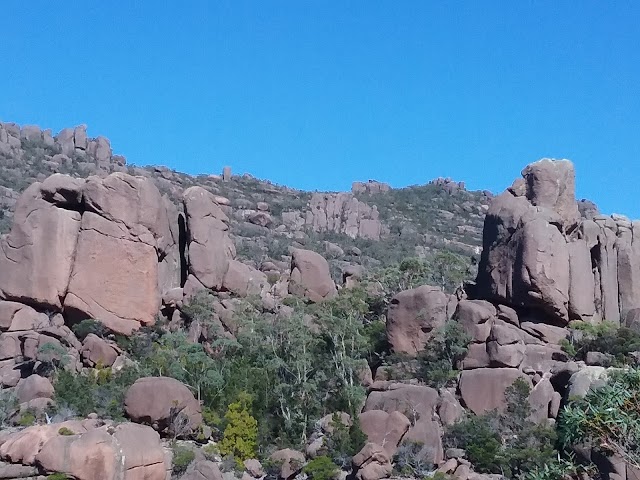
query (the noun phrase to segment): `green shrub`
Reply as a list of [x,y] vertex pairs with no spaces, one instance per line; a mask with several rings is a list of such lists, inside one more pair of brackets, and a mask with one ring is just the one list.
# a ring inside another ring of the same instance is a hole
[[48,480],[70,480],[72,479],[65,474],[63,473],[52,473],[54,474],[50,474],[45,478]]
[[583,444],[592,445],[606,456],[617,454],[635,468],[640,468],[640,369],[629,369],[612,374],[606,385],[588,392],[584,398],[573,401],[562,410],[559,420],[558,429],[561,446],[568,448]]
[[427,451],[425,445],[421,442],[409,441],[405,440],[398,448],[394,456],[393,462],[394,466],[394,471],[405,477],[422,478],[426,477],[432,471],[434,463],[434,452]]
[[243,391],[238,397],[237,401],[229,405],[225,418],[227,425],[224,431],[222,440],[219,445],[220,453],[224,456],[232,455],[241,469],[243,461],[251,458],[255,458],[257,447],[257,437],[258,433],[257,422],[250,412],[251,404],[251,397]]
[[433,336],[419,355],[420,375],[426,384],[435,388],[440,388],[449,384],[457,375],[456,369],[459,362],[463,359],[467,352],[469,343],[471,339],[457,322],[453,321],[448,321],[445,326],[436,330]]
[[195,453],[192,448],[176,444],[173,447],[172,470],[175,475],[180,475],[186,471],[190,464],[194,461],[195,457]]
[[361,428],[358,415],[353,415],[351,426],[343,424],[339,415],[335,412],[331,422],[332,432],[326,438],[327,454],[335,464],[342,468],[347,468],[351,463],[352,457],[360,451],[365,445],[367,438]]
[[74,325],[71,328],[75,335],[82,341],[86,338],[86,336],[92,333],[100,337],[104,337],[108,332],[107,328],[99,321],[94,319],[85,319]]
[[0,429],[4,427],[8,426],[10,418],[15,414],[19,407],[19,403],[16,395],[13,391],[5,390],[2,388],[0,388]]
[[327,456],[319,456],[312,460],[303,468],[303,472],[309,476],[313,480],[329,480],[334,479],[340,470],[340,468]]
[[60,435],[67,436],[71,436],[76,434],[73,431],[66,427],[62,427],[58,430],[58,434]]
[[65,370],[60,370],[56,376],[53,383],[56,403],[59,407],[66,407],[72,409],[80,416],[85,416],[93,412],[104,418],[123,419],[123,413],[124,395],[126,391],[143,373],[133,368],[126,368],[115,374],[110,374],[106,376],[86,374],[74,374]]
[[597,478],[599,477],[593,465],[584,465],[576,463],[572,455],[568,455],[567,459],[563,458],[559,458],[543,465],[536,466],[531,470],[525,473],[521,477],[522,480],[555,480],[578,479]]
[[626,327],[620,327],[610,322],[605,322],[595,325],[584,322],[572,322],[570,326],[581,333],[577,340],[565,340],[562,345],[564,351],[575,359],[584,360],[587,353],[591,351],[613,355],[615,365],[621,366],[633,364],[637,361],[630,354],[640,350],[640,334]]
[[216,444],[210,443],[209,443],[202,447],[202,452],[207,460],[214,461],[220,454],[219,448],[218,448]]
[[33,411],[29,410],[26,410],[25,412],[20,415],[20,420],[19,418],[18,424],[25,427],[34,425],[36,421],[36,417]]
[[506,391],[507,406],[504,412],[493,411],[479,416],[469,415],[448,429],[443,439],[446,448],[454,447],[464,449],[475,470],[480,473],[499,473],[511,478],[522,475],[538,466],[553,462],[557,457],[557,453],[554,449],[556,439],[555,432],[547,426],[533,423],[528,419],[531,413],[528,398],[530,387],[525,381],[518,379]]

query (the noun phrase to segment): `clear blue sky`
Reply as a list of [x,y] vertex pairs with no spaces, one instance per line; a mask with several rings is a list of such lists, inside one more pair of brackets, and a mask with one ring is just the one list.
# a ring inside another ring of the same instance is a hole
[[58,129],[85,122],[91,136],[106,135],[116,151],[135,164],[163,164],[188,173],[217,173],[228,163],[236,173],[246,173],[303,189],[347,190],[353,180],[378,179],[399,186],[424,183],[438,175],[466,181],[469,188],[502,191],[527,163],[546,156],[573,159],[578,170],[578,196],[591,198],[605,211],[640,217],[640,172],[640,1],[375,1],[106,1],[68,2],[3,0],[0,15],[0,119]]

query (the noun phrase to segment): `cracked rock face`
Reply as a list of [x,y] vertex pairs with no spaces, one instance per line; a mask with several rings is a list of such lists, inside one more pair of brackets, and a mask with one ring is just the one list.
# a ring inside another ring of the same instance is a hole
[[187,189],[183,195],[183,201],[186,214],[188,237],[189,273],[195,277],[201,285],[209,289],[220,290],[223,285],[225,277],[229,268],[229,261],[235,257],[235,247],[228,234],[229,226],[229,220],[218,204],[214,195],[203,188],[195,186]]
[[95,318],[115,332],[129,334],[142,325],[153,324],[161,303],[159,285],[176,286],[179,282],[179,270],[165,267],[159,275],[161,262],[177,256],[177,249],[164,202],[159,192],[150,180],[115,172],[104,179],[91,177],[85,181],[57,174],[29,187],[18,200],[14,224],[10,233],[0,244],[0,296],[5,299],[59,312],[74,319]]

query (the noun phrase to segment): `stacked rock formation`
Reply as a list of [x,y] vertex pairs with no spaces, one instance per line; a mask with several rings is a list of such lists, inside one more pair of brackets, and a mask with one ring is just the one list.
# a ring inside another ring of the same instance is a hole
[[114,156],[109,140],[102,136],[92,139],[87,136],[86,126],[82,125],[72,128],[66,128],[60,131],[57,136],[53,136],[51,130],[42,130],[36,126],[19,126],[13,123],[0,123],[0,155],[10,155],[24,147],[31,145],[35,147],[45,147],[53,153],[48,160],[52,167],[71,163],[74,157],[85,163],[94,164],[96,169],[109,172],[112,167],[124,167],[127,161],[121,156]]
[[384,230],[379,218],[377,207],[372,207],[356,198],[353,194],[347,193],[326,194],[316,193],[311,198],[305,220],[305,224],[315,232],[333,232],[346,234],[352,238],[362,237],[378,241]]
[[523,172],[523,178],[516,181],[511,188],[494,200],[485,220],[482,255],[477,283],[480,297],[508,304],[521,309],[529,309],[548,316],[547,322],[562,326],[574,319],[597,323],[605,320],[619,324],[624,323],[640,305],[640,245],[637,235],[640,231],[640,222],[633,222],[619,215],[580,217],[575,197],[575,172],[571,162],[545,159],[528,166]]

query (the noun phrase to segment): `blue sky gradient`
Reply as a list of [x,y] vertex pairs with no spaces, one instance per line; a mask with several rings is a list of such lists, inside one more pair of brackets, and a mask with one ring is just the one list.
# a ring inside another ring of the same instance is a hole
[[115,149],[134,164],[161,164],[190,173],[219,173],[224,165],[282,184],[310,190],[348,190],[353,180],[379,179],[396,187],[424,183],[439,175],[465,181],[469,188],[503,191],[527,163],[545,157],[573,159],[577,169],[578,196],[593,199],[604,212],[640,217],[638,196],[640,140],[640,2],[634,1],[354,1],[153,1],[65,2],[4,0],[0,17],[0,66],[0,120],[58,129],[85,123],[91,136],[106,135]]

